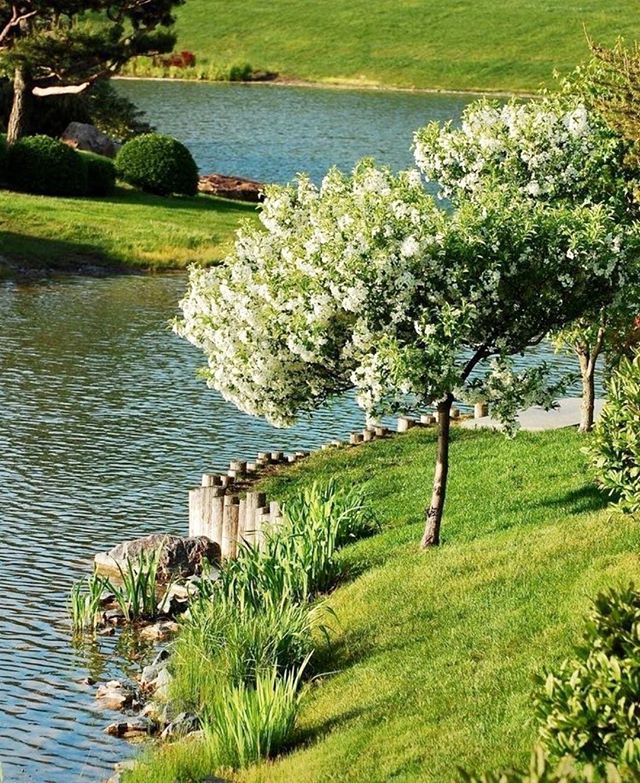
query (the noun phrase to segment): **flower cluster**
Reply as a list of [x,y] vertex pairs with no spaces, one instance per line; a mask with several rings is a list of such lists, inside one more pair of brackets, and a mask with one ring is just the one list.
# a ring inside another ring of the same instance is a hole
[[176,331],[203,350],[207,358],[206,381],[242,410],[284,426],[336,394],[355,387],[360,405],[372,416],[398,409],[408,394],[426,405],[466,382],[465,356],[479,352],[482,358],[520,351],[549,331],[579,315],[595,298],[607,296],[608,283],[625,263],[626,247],[609,208],[601,205],[570,209],[526,202],[497,191],[469,201],[451,213],[440,209],[424,188],[418,170],[395,174],[364,159],[349,176],[332,169],[318,188],[302,176],[296,186],[270,188],[261,214],[262,228],[246,226],[238,235],[234,253],[216,268],[193,268]]
[[627,145],[605,125],[601,118],[586,107],[579,96],[564,93],[527,102],[512,101],[504,105],[486,101],[471,104],[465,111],[459,128],[450,123],[443,125],[432,123],[415,134],[414,154],[418,166],[428,180],[439,183],[441,196],[455,201],[475,195],[488,188],[515,188],[524,197],[547,201],[565,199],[575,203],[607,203],[617,209],[626,207],[630,197],[630,189],[623,176]]

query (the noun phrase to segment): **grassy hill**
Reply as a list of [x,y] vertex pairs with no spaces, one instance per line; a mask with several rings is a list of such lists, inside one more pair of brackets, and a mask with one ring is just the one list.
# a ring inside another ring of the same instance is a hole
[[[526,762],[536,735],[531,702],[535,674],[565,658],[582,633],[584,615],[598,590],[639,578],[640,525],[637,520],[612,514],[589,480],[580,449],[585,440],[574,431],[519,435],[512,441],[497,433],[454,430],[452,447],[452,474],[441,548],[426,552],[418,550],[424,502],[430,492],[436,433],[422,430],[357,448],[322,452],[263,483],[270,497],[288,498],[312,481],[332,477],[347,485],[364,482],[383,526],[380,534],[345,548],[341,555],[350,578],[327,599],[334,612],[332,642],[321,650],[315,669],[328,673],[313,682],[305,696],[296,740],[290,752],[277,759],[222,778],[250,783],[452,783],[458,767],[479,770]],[[159,759],[141,778],[147,783],[173,783],[177,775]]]
[[192,198],[165,198],[149,195],[126,188],[120,188],[112,198],[60,198],[36,196],[0,190],[0,274],[11,274],[16,270],[81,271],[88,266],[115,269],[153,270],[182,268],[193,262],[208,264],[220,259],[230,248],[235,230],[241,219],[255,215],[255,206],[203,196]]
[[274,70],[282,76],[322,82],[344,82],[367,85],[474,90],[530,90],[551,79],[553,69],[569,70],[587,55],[584,29],[597,41],[613,42],[619,34],[633,40],[640,27],[637,1],[633,0],[570,0],[560,3],[555,0],[390,0],[323,0],[316,2],[297,0],[245,0],[240,4],[216,0],[188,0],[178,12],[178,48],[195,51],[200,62],[228,67],[249,62],[254,69]]
[[530,699],[534,674],[562,659],[580,635],[589,599],[605,586],[639,578],[639,522],[611,514],[585,474],[582,438],[572,431],[520,435],[510,442],[501,434],[455,431],[452,475],[441,550],[419,552],[423,504],[429,492],[435,444],[433,432],[413,432],[401,438],[335,454],[321,454],[268,486],[270,496],[286,497],[313,479],[335,475],[344,483],[366,482],[384,526],[383,534],[345,549],[344,555],[357,578],[334,593],[329,602],[336,613],[336,642],[326,664],[333,673],[310,691],[300,726],[302,747],[274,763],[260,765],[239,776],[243,783],[389,783],[447,783],[454,780],[457,766],[478,770],[525,761],[535,736]]

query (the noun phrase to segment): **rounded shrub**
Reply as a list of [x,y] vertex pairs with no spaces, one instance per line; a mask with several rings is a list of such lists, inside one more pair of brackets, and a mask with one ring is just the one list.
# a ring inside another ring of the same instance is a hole
[[577,649],[575,656],[553,671],[548,671],[539,679],[540,687],[535,706],[540,728],[540,741],[549,756],[556,759],[570,756],[578,762],[592,765],[602,771],[610,764],[631,764],[640,770],[640,594],[632,584],[625,588],[611,589],[598,595],[589,617],[582,643]]
[[81,153],[87,169],[87,194],[91,196],[108,196],[113,194],[115,190],[116,176],[116,171],[114,162],[110,159],[106,157],[88,152]]
[[589,452],[597,483],[610,494],[613,499],[617,500],[621,509],[633,513],[640,510],[640,353],[634,359],[622,358],[618,367],[612,374],[608,388],[608,399],[594,432]]
[[85,195],[87,191],[87,167],[81,155],[68,146],[48,136],[34,136],[21,139],[9,147],[7,163],[7,181],[13,189],[35,194],[61,196],[78,196]]
[[198,187],[198,169],[188,149],[177,140],[160,134],[152,133],[138,136],[125,144],[120,150],[116,159],[116,170],[119,178],[132,185],[152,194],[163,195],[177,194],[188,195],[195,195]]

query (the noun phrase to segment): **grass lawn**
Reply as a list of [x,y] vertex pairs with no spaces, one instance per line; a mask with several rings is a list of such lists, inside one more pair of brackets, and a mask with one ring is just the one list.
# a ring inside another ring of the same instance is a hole
[[270,3],[248,0],[240,4],[214,0],[190,0],[178,10],[178,50],[189,49],[196,53],[199,65],[233,66],[249,62],[254,69],[274,70],[283,76],[317,81],[346,82],[367,85],[474,90],[531,90],[551,80],[553,69],[570,70],[587,55],[584,29],[596,40],[612,43],[619,34],[633,40],[638,31],[638,8],[635,0],[567,0],[561,4],[555,0],[460,0],[374,0],[303,2],[299,0],[276,0]]
[[237,777],[245,783],[403,782],[442,783],[453,780],[458,765],[477,770],[526,761],[535,736],[530,699],[534,674],[562,659],[578,639],[591,597],[608,585],[639,579],[640,523],[611,513],[590,483],[580,449],[585,441],[573,431],[520,435],[511,441],[498,434],[455,430],[452,447],[452,473],[441,549],[419,552],[422,508],[430,487],[436,434],[414,430],[405,436],[335,453],[323,452],[266,484],[270,496],[287,497],[312,480],[336,475],[344,483],[366,482],[384,526],[381,534],[342,551],[353,579],[330,596],[330,604],[336,613],[334,645],[322,662],[325,671],[335,672],[312,685],[302,712],[298,749],[276,761],[247,770]]
[[14,269],[79,270],[88,267],[131,270],[156,270],[182,268],[193,262],[208,264],[220,259],[230,247],[234,232],[241,219],[255,215],[255,206],[203,196],[192,198],[161,198],[122,188],[111,198],[59,198],[35,196],[0,190],[0,273],[11,273]]

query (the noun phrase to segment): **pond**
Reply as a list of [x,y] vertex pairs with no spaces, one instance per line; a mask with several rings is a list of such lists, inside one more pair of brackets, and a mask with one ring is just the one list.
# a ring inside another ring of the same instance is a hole
[[[348,398],[291,430],[277,430],[237,412],[194,378],[200,358],[195,350],[172,335],[167,326],[185,285],[181,274],[149,277],[75,278],[37,283],[0,285],[0,316],[3,327],[0,357],[0,589],[4,605],[0,618],[0,757],[5,781],[37,781],[41,783],[97,782],[108,776],[114,762],[136,751],[101,731],[116,715],[97,710],[93,688],[82,683],[87,676],[102,680],[138,668],[148,651],[127,646],[127,638],[101,638],[97,644],[73,645],[67,625],[65,601],[71,583],[89,572],[93,554],[129,537],[153,531],[187,532],[187,492],[205,469],[220,468],[232,457],[250,456],[258,450],[312,448],[362,425],[362,414]],[[302,168],[318,178],[333,161],[346,167],[367,151],[396,167],[410,165],[411,131],[426,120],[458,116],[465,99],[455,97],[386,93],[173,83],[121,82],[118,87],[150,112],[159,128],[184,140],[194,151],[201,168],[284,182]]]

